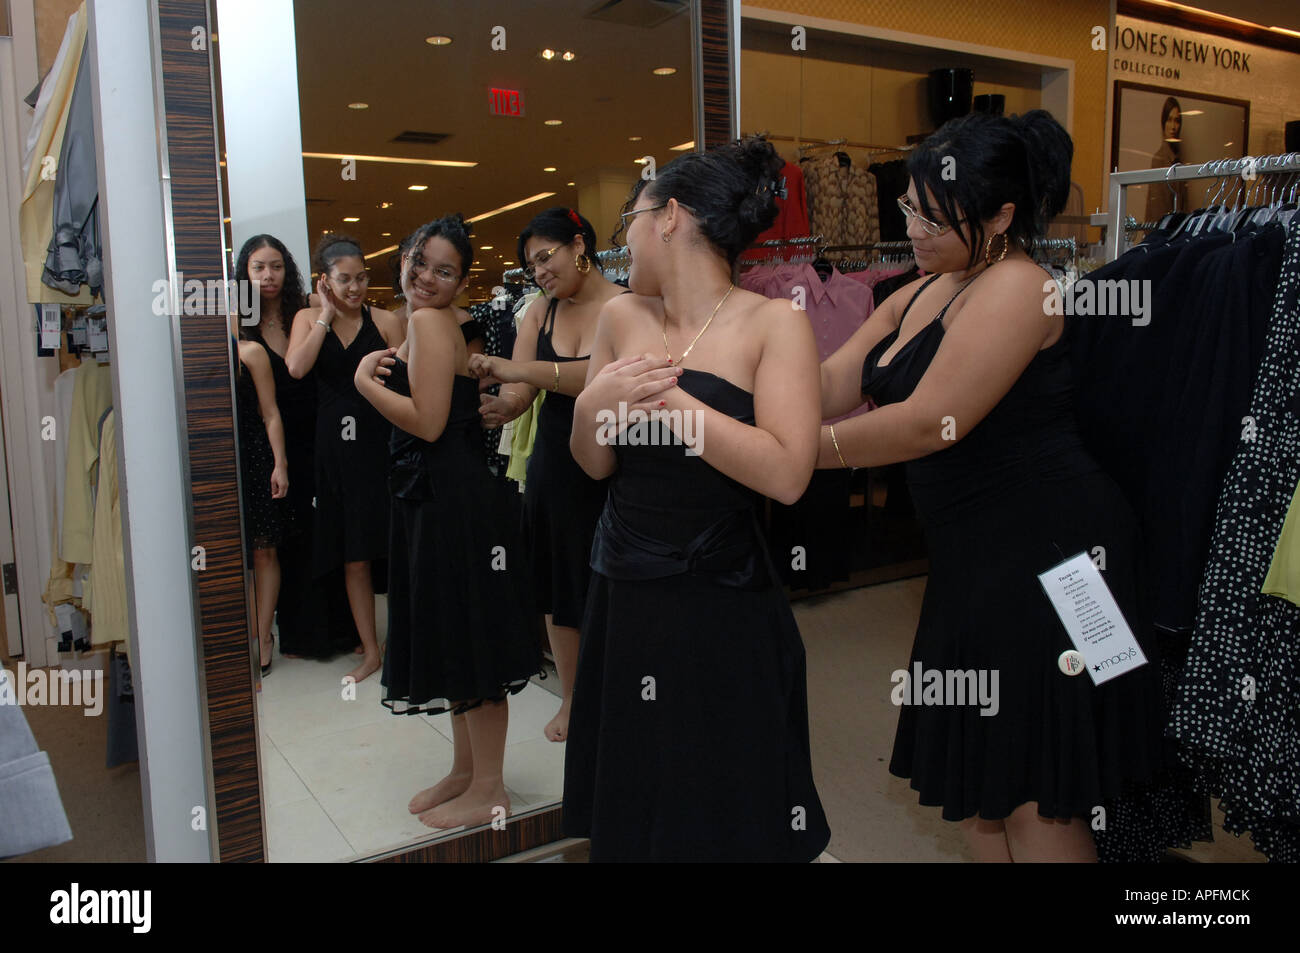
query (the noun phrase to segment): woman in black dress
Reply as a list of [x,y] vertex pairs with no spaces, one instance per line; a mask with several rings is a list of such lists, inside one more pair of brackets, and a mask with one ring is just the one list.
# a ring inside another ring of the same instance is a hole
[[535,442],[527,465],[523,509],[524,541],[534,568],[533,588],[537,610],[543,611],[563,695],[560,709],[543,731],[550,741],[566,740],[585,600],[590,576],[589,559],[595,526],[605,501],[606,485],[587,476],[575,462],[569,448],[574,402],[584,385],[598,317],[603,304],[624,290],[605,278],[595,257],[596,241],[592,224],[570,209],[556,207],[537,215],[518,238],[518,255],[528,274],[545,292],[525,313],[511,360],[481,356],[470,358],[470,372],[505,384],[497,397],[484,396],[484,426],[495,429],[524,412],[541,389],[547,391],[539,412]]
[[321,306],[302,309],[294,319],[286,360],[290,375],[301,379],[315,368],[318,394],[315,458],[315,574],[319,577],[342,565],[351,613],[362,642],[365,658],[347,677],[358,682],[378,670],[382,661],[377,640],[371,562],[386,558],[388,544],[387,444],[391,427],[358,393],[352,378],[362,357],[374,350],[401,345],[404,335],[399,317],[387,311],[369,307],[365,301],[368,277],[361,249],[352,238],[327,233],[314,253],[320,277],[317,288]]
[[[629,295],[610,299],[601,314],[586,388],[576,401],[571,444],[576,460],[592,478],[611,480],[597,532],[565,763],[564,824],[566,834],[591,837],[591,860],[813,861],[826,847],[830,835],[810,769],[804,645],[756,519],[763,495],[791,504],[802,495],[812,475],[818,432],[817,350],[809,322],[792,319],[790,305],[733,287],[730,279],[737,256],[775,219],[781,159],[766,141],[752,139],[675,160],[637,188],[624,218],[632,263]],[[675,415],[666,420],[637,421],[635,414],[659,410]]]
[[[1017,118],[974,115],[951,121],[918,147],[909,160],[910,186],[901,200],[918,265],[932,275],[894,293],[822,367],[823,419],[849,412],[871,396],[879,408],[822,430],[819,467],[872,466],[907,461],[908,483],[929,550],[930,572],[908,672],[974,672],[996,690],[991,707],[949,697],[946,704],[902,704],[890,771],[910,780],[923,805],[942,806],[944,819],[960,822],[976,859],[1086,861],[1097,858],[1090,826],[1104,802],[1156,773],[1161,741],[1158,675],[1139,594],[1136,519],[1117,487],[1085,450],[1075,425],[1068,345],[1054,282],[1026,252],[1068,198],[1072,142],[1050,114],[1037,110]],[[1105,550],[1105,580],[1150,663],[1095,687],[1070,654],[1074,648],[1037,575],[1098,546]],[[917,697],[918,689],[906,681],[895,702]]]
[[[400,242],[398,253],[390,261],[394,276],[394,289],[404,306],[398,313],[405,329],[412,312],[426,306],[439,309],[450,307],[456,315],[470,354],[483,354],[485,343],[483,330],[478,320],[465,311],[451,303],[462,293],[463,289],[447,288],[440,282],[435,282],[439,287],[431,288],[418,281],[413,284],[410,269],[406,268],[406,263],[411,251],[411,244],[419,233],[418,231]],[[468,223],[461,222],[468,236],[472,238],[472,231]]]
[[293,256],[278,238],[263,233],[246,240],[236,260],[235,280],[257,282],[260,306],[259,323],[240,326],[241,338],[262,345],[269,360],[275,384],[275,396],[283,425],[288,467],[289,489],[286,500],[290,521],[277,549],[280,577],[279,596],[274,607],[281,654],[286,657],[324,657],[359,647],[358,635],[348,608],[341,569],[317,582],[313,578],[313,513],[317,388],[314,372],[298,380],[289,373],[285,360],[293,317],[307,305],[302,278]]
[[246,549],[251,552],[254,569],[254,598],[262,674],[267,674],[271,667],[273,645],[272,626],[280,585],[280,569],[276,548],[291,529],[292,515],[284,499],[290,485],[282,420],[277,406],[271,364],[262,349],[254,343],[232,339],[232,348],[237,361],[236,404],[241,470],[241,490]]
[[444,307],[415,307],[410,314],[407,339],[400,349],[376,351],[362,357],[354,378],[359,393],[392,423],[390,484],[392,489],[389,594],[389,628],[383,675],[384,704],[396,713],[453,712],[454,763],[447,777],[413,797],[408,808],[430,827],[445,828],[486,823],[509,814],[509,802],[503,779],[503,760],[508,718],[507,695],[520,691],[542,665],[522,594],[527,564],[504,497],[513,491],[490,475],[481,448],[478,380],[467,373],[469,353],[455,310],[446,304],[465,289],[472,252],[464,222],[457,215],[429,223],[417,230],[403,259],[403,285],[411,302],[445,301]]

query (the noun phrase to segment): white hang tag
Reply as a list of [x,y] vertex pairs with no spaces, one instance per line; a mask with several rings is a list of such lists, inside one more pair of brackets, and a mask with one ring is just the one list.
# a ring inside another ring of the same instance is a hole
[[1107,585],[1089,555],[1084,551],[1040,574],[1038,578],[1076,649],[1083,657],[1089,675],[1096,686],[1145,664],[1147,660]]

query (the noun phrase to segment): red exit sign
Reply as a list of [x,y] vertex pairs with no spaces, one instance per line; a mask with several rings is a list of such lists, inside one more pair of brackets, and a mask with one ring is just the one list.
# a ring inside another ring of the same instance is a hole
[[490,88],[490,108],[492,114],[506,116],[524,116],[522,91],[498,88]]

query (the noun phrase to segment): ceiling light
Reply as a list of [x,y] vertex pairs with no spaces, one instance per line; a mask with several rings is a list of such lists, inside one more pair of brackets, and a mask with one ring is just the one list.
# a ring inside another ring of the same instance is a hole
[[492,245],[482,245],[484,246],[480,246],[480,250],[491,250],[495,247]]
[[696,144],[694,140],[693,140],[671,147],[670,146],[670,151],[682,151],[693,150]]
[[1181,116],[1190,116],[1203,115],[1205,111],[1201,110],[1188,110],[1180,113]]
[[359,217],[352,216],[350,217],[345,217],[341,220],[345,221],[343,222],[352,223],[360,221]]
[[378,250],[374,252],[364,255],[364,259],[370,259],[397,250],[399,246],[394,244]]
[[549,49],[543,49],[540,54],[543,59],[550,60],[554,59],[556,55],[556,51]]
[[562,59],[567,62],[570,62],[576,59],[576,55],[571,51],[565,51],[562,56]]
[[354,102],[348,104],[348,109],[359,110],[369,109],[369,104],[362,102]]
[[428,185],[422,185],[415,184],[408,186],[408,190],[415,191],[424,191],[428,189]]
[[536,194],[518,201],[478,215],[467,220],[471,224],[505,212],[513,210],[553,196],[557,193],[548,191]]
[[473,161],[420,159],[404,157],[364,155],[356,155],[307,152],[302,152],[303,157],[325,159],[362,161],[447,167],[470,168],[476,167],[478,163]]
[[227,218],[223,218],[223,223],[228,223],[232,222],[230,217],[225,217]]
[[557,126],[562,125],[563,120],[555,119],[549,119],[544,121],[544,124],[550,126]]
[[673,67],[661,67],[655,69],[652,71],[654,75],[666,76],[675,74],[677,70]]
[[568,182],[567,181],[567,185],[572,187],[576,185],[576,183],[572,181]]
[[392,206],[394,204],[390,201],[386,201],[380,203],[378,207],[382,209],[386,209]]
[[548,173],[552,173],[557,171],[557,167],[544,167],[543,171]]
[[645,157],[640,157],[633,160],[636,164],[640,164],[645,165],[649,160]]
[[445,35],[433,35],[425,38],[425,42],[431,45],[438,46],[442,46],[449,45],[453,42],[452,37]]
[[382,232],[380,237],[389,237],[391,236],[391,232]]
[[637,141],[642,141],[643,137],[638,135],[639,136],[630,136],[628,140],[634,142]]

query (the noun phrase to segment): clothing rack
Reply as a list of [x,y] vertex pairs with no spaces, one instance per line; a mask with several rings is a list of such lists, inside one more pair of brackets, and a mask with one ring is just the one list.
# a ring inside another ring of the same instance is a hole
[[1126,188],[1136,185],[1162,185],[1191,180],[1251,175],[1252,179],[1259,175],[1300,171],[1300,153],[1212,160],[1198,165],[1175,164],[1168,167],[1120,172],[1110,174],[1110,199],[1105,242],[1108,261],[1113,261],[1123,253],[1127,222],[1134,221],[1135,230],[1141,230],[1137,223],[1126,214]]
[[[627,261],[629,254],[627,246],[620,246],[619,248],[596,252],[595,256],[604,271],[616,265]],[[519,284],[534,284],[525,276],[523,267],[515,267],[503,273],[502,282],[506,284],[514,283]]]
[[[816,253],[860,251],[887,255],[911,251],[913,243],[909,240],[854,244],[830,245],[819,247]],[[1034,252],[1060,250],[1069,252],[1071,260],[1077,259],[1078,252],[1077,240],[1073,237],[1066,238],[1043,238],[1035,240],[1033,247]],[[779,240],[760,243],[754,248],[771,246],[815,244],[820,241],[820,237]],[[762,260],[744,264],[762,264]]]

